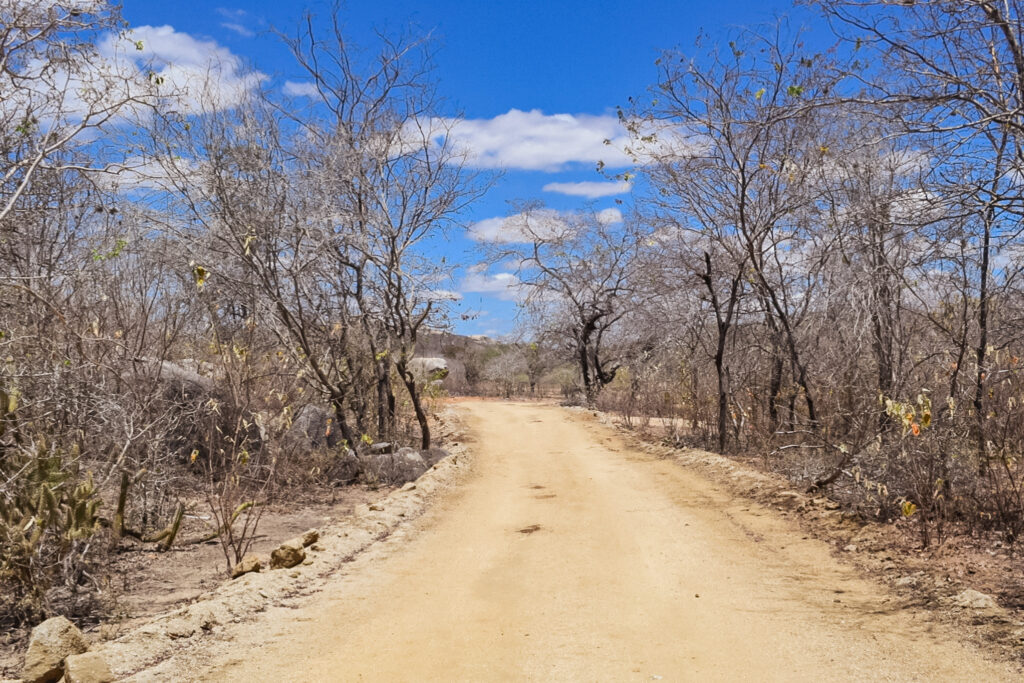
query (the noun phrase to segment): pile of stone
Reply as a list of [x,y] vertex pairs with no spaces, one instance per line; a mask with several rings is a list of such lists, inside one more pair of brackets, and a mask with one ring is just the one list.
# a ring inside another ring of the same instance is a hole
[[115,680],[102,654],[89,652],[89,643],[82,633],[73,623],[63,616],[57,616],[42,622],[33,629],[21,674],[24,683],[55,683],[63,677],[64,683],[106,683]]
[[[294,567],[306,561],[306,549],[316,543],[319,539],[319,530],[311,529],[299,536],[284,542],[279,547],[272,551],[269,562],[270,569],[282,569]],[[246,555],[233,569],[231,574],[232,578],[237,578],[248,573],[261,571],[264,565],[264,559],[254,555]]]

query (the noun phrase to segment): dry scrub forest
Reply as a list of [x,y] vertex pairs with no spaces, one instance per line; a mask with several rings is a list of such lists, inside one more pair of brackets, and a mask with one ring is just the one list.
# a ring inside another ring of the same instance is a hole
[[[230,96],[206,86],[218,70],[178,79],[128,65],[140,49],[118,8],[101,0],[0,0],[0,633],[10,647],[23,647],[28,628],[57,614],[87,626],[133,616],[131,588],[162,555],[213,547],[216,581],[225,580],[278,518],[306,505],[333,515],[416,477],[445,455],[435,414],[451,394],[546,398],[605,410],[663,445],[711,450],[789,477],[794,487],[836,500],[849,516],[890,526],[905,539],[900,552],[938,559],[974,547],[1015,567],[1024,528],[1024,5],[1016,0],[809,0],[821,20],[813,32],[789,21],[732,31],[730,40],[685,36],[651,66],[651,86],[618,109],[635,166],[628,173],[596,172],[634,185],[618,223],[595,211],[567,215],[530,202],[514,207],[507,238],[480,245],[489,261],[517,262],[518,342],[456,336],[447,282],[460,255],[443,253],[444,236],[465,227],[467,210],[496,182],[445,135],[460,122],[445,113],[428,38],[382,34],[375,45],[352,46],[344,33],[343,9],[281,28],[279,38],[317,94],[298,103],[257,84]],[[1003,604],[1024,607],[1024,589],[1003,582]]]

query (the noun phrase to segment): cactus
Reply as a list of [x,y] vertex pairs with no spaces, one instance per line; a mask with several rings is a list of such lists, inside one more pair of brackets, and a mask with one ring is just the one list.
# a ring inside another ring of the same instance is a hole
[[45,613],[46,595],[59,579],[74,581],[84,561],[85,543],[100,527],[99,508],[101,503],[90,473],[81,479],[75,471],[76,457],[68,457],[61,449],[50,446],[45,439],[39,438],[34,452],[21,450],[7,453],[0,466],[11,482],[0,495],[0,585],[13,592],[15,617],[30,620]]

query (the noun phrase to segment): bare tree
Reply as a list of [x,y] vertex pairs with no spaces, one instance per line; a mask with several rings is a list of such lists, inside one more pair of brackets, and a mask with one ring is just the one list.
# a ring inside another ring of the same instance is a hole
[[506,228],[515,234],[514,242],[497,246],[496,251],[504,258],[515,258],[519,264],[517,274],[522,285],[526,305],[535,308],[550,330],[567,344],[578,367],[587,404],[592,405],[603,387],[612,382],[624,359],[613,351],[614,337],[622,320],[638,303],[643,296],[640,253],[643,246],[642,236],[634,226],[620,221],[620,216],[591,212],[561,216],[534,206],[508,220]]

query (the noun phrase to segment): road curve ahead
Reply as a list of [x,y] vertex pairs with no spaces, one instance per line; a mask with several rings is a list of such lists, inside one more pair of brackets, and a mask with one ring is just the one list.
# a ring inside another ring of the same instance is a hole
[[356,560],[345,574],[283,624],[277,623],[237,646],[207,678],[234,681],[484,681],[488,680],[591,681],[850,681],[1019,680],[1011,669],[956,641],[954,634],[912,613],[891,608],[884,589],[836,562],[825,544],[804,538],[793,524],[769,510],[736,498],[679,465],[629,450],[611,430],[578,413],[551,406],[477,401],[464,403],[475,458],[474,473],[420,522],[418,531],[371,561]]

